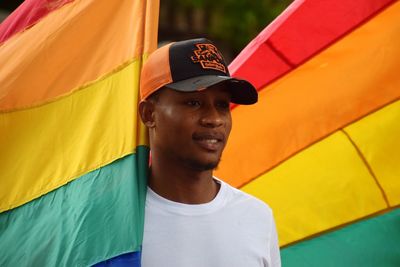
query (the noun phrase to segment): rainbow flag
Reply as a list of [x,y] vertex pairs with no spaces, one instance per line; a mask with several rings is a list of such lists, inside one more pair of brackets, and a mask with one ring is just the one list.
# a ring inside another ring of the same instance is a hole
[[27,0],[0,25],[0,152],[0,266],[87,266],[100,263],[99,266],[139,266],[143,231],[144,205],[148,164],[148,150],[145,128],[140,123],[137,112],[139,77],[142,62],[156,46],[159,2],[155,1],[61,0],[57,1],[41,0]]
[[238,106],[232,109],[233,129],[216,175],[235,186],[264,200],[274,209],[282,253],[282,266],[400,266],[400,87],[400,2],[391,0],[372,1],[368,0],[315,0],[299,1],[294,2],[272,23],[255,38],[230,65],[232,75],[250,80],[259,89],[259,103],[253,106]]

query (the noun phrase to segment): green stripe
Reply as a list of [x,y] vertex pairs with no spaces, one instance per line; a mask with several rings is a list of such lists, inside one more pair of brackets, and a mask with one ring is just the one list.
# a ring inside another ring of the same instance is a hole
[[137,154],[127,156],[101,168],[84,175],[62,187],[15,209],[0,214],[0,266],[87,266],[121,254],[140,250],[143,235],[144,205],[146,189],[146,182],[145,175],[148,168],[147,162],[148,148],[144,147],[138,147]]
[[361,266],[366,267],[374,267],[378,266],[393,267],[400,267],[400,208],[380,216],[353,224],[331,233],[285,248],[281,252],[282,262],[282,266],[287,267],[293,266],[300,267],[304,266],[311,267],[328,267],[332,266],[349,267]]

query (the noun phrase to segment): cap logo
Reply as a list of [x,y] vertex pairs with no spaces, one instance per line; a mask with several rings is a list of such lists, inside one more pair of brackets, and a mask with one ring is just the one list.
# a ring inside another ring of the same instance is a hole
[[195,63],[200,63],[201,67],[204,69],[212,69],[220,71],[226,73],[226,68],[222,56],[214,45],[208,43],[206,44],[196,44],[197,50],[194,50],[194,54],[195,55],[191,56],[191,60]]

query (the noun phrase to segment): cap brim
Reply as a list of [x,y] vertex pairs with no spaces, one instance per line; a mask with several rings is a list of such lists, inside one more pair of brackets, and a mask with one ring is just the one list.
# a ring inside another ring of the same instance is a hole
[[245,80],[238,79],[227,76],[209,75],[203,75],[173,83],[165,85],[165,87],[178,91],[185,92],[189,92],[200,91],[217,84],[221,83],[225,83],[230,91],[232,95],[231,102],[237,104],[248,105],[256,103],[258,99],[258,93],[254,86],[250,83]]

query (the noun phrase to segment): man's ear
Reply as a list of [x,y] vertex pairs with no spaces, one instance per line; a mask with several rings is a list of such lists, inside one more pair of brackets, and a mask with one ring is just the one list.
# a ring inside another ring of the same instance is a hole
[[154,109],[155,107],[153,102],[145,100],[139,103],[139,112],[141,119],[145,125],[149,128],[154,128],[155,126],[154,113]]

